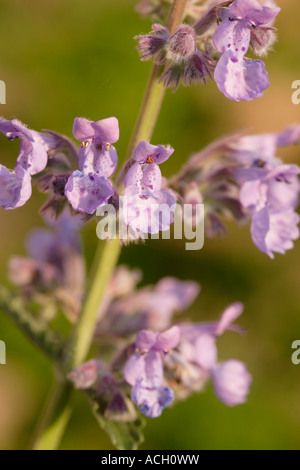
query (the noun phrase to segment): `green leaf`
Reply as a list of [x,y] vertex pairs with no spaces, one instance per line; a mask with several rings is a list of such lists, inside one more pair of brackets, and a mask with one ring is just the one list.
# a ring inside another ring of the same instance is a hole
[[105,418],[101,412],[99,404],[95,401],[92,401],[92,410],[95,417],[100,426],[110,437],[114,446],[119,450],[137,450],[139,446],[144,440],[142,430],[145,425],[145,421],[139,416],[133,421],[127,422],[112,421]]

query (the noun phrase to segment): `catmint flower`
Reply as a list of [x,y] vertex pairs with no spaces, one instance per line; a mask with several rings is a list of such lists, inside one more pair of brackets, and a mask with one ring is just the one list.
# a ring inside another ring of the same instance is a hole
[[113,175],[117,167],[118,161],[117,153],[112,144],[118,141],[119,137],[119,129],[118,120],[114,117],[104,119],[96,122],[88,120],[84,118],[75,118],[73,126],[73,134],[75,138],[81,142],[79,154],[79,169],[86,173],[95,173],[109,177]]
[[94,173],[85,174],[77,170],[69,178],[65,187],[65,194],[73,209],[79,212],[90,214],[93,214],[99,206],[107,202],[110,197],[115,193],[112,185],[105,176],[100,176]]
[[230,407],[245,403],[252,380],[252,378],[245,365],[245,364],[237,360],[228,360],[214,367],[212,371],[212,379],[215,392],[220,401]]
[[137,336],[135,344],[136,348],[136,353],[127,360],[124,369],[124,376],[126,381],[133,386],[131,397],[133,401],[144,415],[152,418],[160,416],[164,408],[172,402],[174,395],[172,389],[163,385],[163,356],[178,344],[180,332],[178,327],[174,326],[165,332],[156,334],[146,330],[142,330]]
[[297,226],[299,222],[299,216],[294,211],[299,202],[300,183],[298,177],[300,170],[299,166],[282,164],[273,168],[269,171],[264,169],[251,169],[242,171],[242,176],[246,181],[242,184],[240,192],[240,200],[243,206],[252,211],[251,235],[256,246],[263,252],[274,258],[273,252],[285,253],[286,250],[293,248],[293,241],[299,237],[299,230]]
[[73,126],[73,134],[75,138],[81,142],[79,154],[79,167],[81,171],[77,170],[72,173],[65,187],[65,194],[73,209],[81,213],[93,214],[99,206],[107,202],[110,197],[115,193],[112,184],[107,178],[113,175],[117,167],[118,159],[116,151],[112,144],[116,142],[119,138],[119,131],[118,120],[113,117],[94,122],[83,118],[75,118]]
[[232,4],[229,9],[223,9],[221,14],[222,18],[222,22],[217,28],[213,37],[213,41],[216,48],[222,55],[216,67],[214,76],[218,87],[228,98],[236,101],[245,100],[251,100],[262,96],[264,91],[269,85],[268,75],[263,62],[259,60],[246,61],[245,56],[250,45],[251,35],[251,30],[268,24],[276,17],[281,8],[273,8],[261,6],[257,0],[235,0]]
[[24,171],[29,173],[30,175],[34,175],[44,170],[47,164],[48,156],[47,151],[50,147],[49,146],[52,141],[51,137],[46,135],[29,129],[19,121],[15,119],[11,121],[0,119],[0,131],[10,140],[20,139],[20,148],[15,170],[17,175],[19,175],[21,179],[24,175]]
[[31,176],[36,174],[44,170],[47,164],[48,158],[48,152],[53,142],[53,137],[29,129],[19,121],[15,119],[11,120],[0,119],[0,132],[4,134],[9,140],[20,139],[20,148],[14,171],[10,171],[4,166],[0,164],[0,206],[6,209],[14,209],[20,207],[25,204],[30,197],[32,192],[31,185]]
[[32,192],[31,181],[31,177],[29,173],[23,170],[23,173],[19,170],[17,175],[15,171],[8,170],[4,165],[0,165],[0,206],[7,210],[10,209],[14,209],[22,206],[28,201],[31,196]]
[[[244,306],[239,302],[235,302],[224,311],[219,322],[213,323],[184,324],[180,325],[180,342],[177,348],[178,351],[173,358],[172,353],[168,359],[169,373],[178,361],[177,354],[184,363],[191,365],[190,370],[191,378],[185,377],[181,374],[179,376],[184,378],[184,382],[182,383],[183,391],[179,389],[179,397],[186,397],[190,387],[190,392],[201,389],[209,378],[212,379],[216,395],[224,403],[229,406],[233,406],[239,404],[244,403],[248,394],[251,381],[251,377],[247,370],[245,365],[239,361],[235,360],[226,361],[220,364],[217,361],[217,354],[216,339],[226,330],[230,329],[238,331],[242,331],[240,327],[237,327],[231,324],[241,315]],[[240,367],[230,367],[237,363]],[[178,364],[175,369],[178,371]]]
[[171,147],[165,147],[161,145],[156,146],[142,140],[133,153],[133,158],[134,162],[126,175],[124,182],[126,188],[124,193],[125,199],[125,203],[123,209],[123,217],[126,224],[130,226],[133,230],[145,233],[157,233],[162,230],[167,230],[173,221],[176,200],[172,194],[166,190],[162,190],[162,176],[158,165],[167,160],[174,151]]

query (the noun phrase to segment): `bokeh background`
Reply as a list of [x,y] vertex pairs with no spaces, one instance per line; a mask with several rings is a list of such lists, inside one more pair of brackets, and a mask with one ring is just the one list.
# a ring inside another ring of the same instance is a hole
[[[131,246],[123,250],[121,262],[142,268],[144,273],[143,283],[155,283],[164,275],[196,280],[202,285],[202,292],[186,315],[200,321],[215,320],[230,302],[240,299],[246,306],[240,322],[249,329],[243,337],[230,332],[219,340],[220,359],[236,357],[246,362],[254,378],[248,404],[231,409],[218,402],[210,385],[205,391],[165,411],[160,419],[148,420],[143,449],[300,449],[300,367],[291,363],[291,343],[300,337],[299,285],[300,263],[300,242],[284,256],[278,255],[273,261],[256,249],[251,240],[248,226],[228,224],[229,235],[219,240],[207,240],[200,252],[186,252],[181,242],[151,241],[144,246]],[[134,12],[135,0],[2,0],[0,6],[0,79],[5,81],[7,88],[7,105],[0,105],[0,112],[7,120],[16,117],[34,129],[52,129],[71,136],[74,116],[83,116],[95,120],[114,115],[120,120],[121,138],[117,145],[119,159],[123,159],[140,104],[151,65],[139,61],[132,36],[150,31],[150,22],[142,19]],[[300,78],[299,51],[300,40],[299,17],[300,11],[299,0],[284,0],[276,2],[283,8],[277,22],[279,41],[266,61],[271,83],[263,98],[249,103],[229,102],[214,85],[180,88],[175,95],[168,91],[153,138],[152,143],[170,143],[176,150],[174,157],[164,164],[164,174],[169,175],[179,168],[189,154],[200,149],[221,135],[245,128],[252,132],[278,131],[291,123],[300,121],[300,106],[291,104],[292,82]],[[0,338],[7,344],[7,365],[0,366],[0,449],[21,449],[27,447],[39,413],[53,380],[51,363],[0,313]],[[11,253],[24,254],[24,240],[32,227],[44,224],[37,212],[43,199],[36,192],[24,207],[14,211],[0,211],[0,281],[7,284],[7,264]],[[113,449],[110,441],[95,423],[85,400],[79,393],[76,397],[75,410],[62,443],[61,449]],[[18,146],[0,139],[0,162],[13,168]],[[87,259],[91,260],[97,242],[94,223],[84,231],[84,243]],[[300,164],[300,146],[280,152],[280,157]]]

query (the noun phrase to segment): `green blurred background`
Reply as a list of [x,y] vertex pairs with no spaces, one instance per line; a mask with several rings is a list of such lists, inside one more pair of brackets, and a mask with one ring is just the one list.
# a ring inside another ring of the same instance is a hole
[[[236,357],[247,362],[254,379],[247,405],[230,409],[218,402],[210,385],[205,391],[165,411],[160,419],[148,421],[143,449],[300,449],[300,367],[291,363],[291,343],[300,337],[299,299],[300,243],[283,257],[279,255],[272,261],[256,249],[251,240],[248,226],[238,227],[232,223],[229,227],[230,235],[220,240],[207,240],[200,252],[185,252],[183,243],[153,240],[142,246],[131,246],[123,250],[121,262],[140,267],[144,270],[143,283],[155,283],[165,274],[199,281],[203,291],[186,315],[200,321],[215,320],[230,302],[240,299],[246,307],[240,323],[249,330],[243,337],[229,332],[219,341],[220,359]],[[1,105],[1,114],[8,119],[16,117],[35,129],[52,129],[71,136],[74,116],[83,116],[95,120],[114,115],[120,120],[121,137],[117,145],[119,159],[123,159],[140,104],[151,65],[139,61],[132,36],[150,31],[150,21],[142,20],[134,10],[135,0],[2,0],[0,6],[0,79],[5,81],[7,88],[7,105]],[[278,131],[290,123],[300,121],[300,107],[291,103],[291,83],[300,78],[299,61],[300,34],[299,23],[299,0],[284,0],[276,2],[283,8],[276,25],[279,30],[279,42],[266,61],[271,83],[263,98],[249,103],[229,102],[214,85],[180,88],[176,95],[168,91],[153,138],[152,143],[170,143],[177,151],[164,166],[163,171],[166,176],[177,170],[188,156],[221,135],[245,128],[252,132]],[[0,366],[0,449],[26,448],[53,379],[51,363],[39,353],[1,313],[0,318],[0,338],[7,344],[7,365]],[[0,211],[0,282],[7,282],[7,264],[11,253],[24,254],[24,240],[31,227],[44,224],[37,211],[43,199],[34,190],[34,195],[24,207],[15,211]],[[112,444],[95,423],[84,398],[77,394],[74,413],[61,446],[65,449],[112,449]],[[0,144],[1,163],[13,167],[18,147],[2,138]],[[91,260],[97,242],[94,223],[83,232],[87,259]],[[295,147],[281,152],[282,158],[300,163],[300,147]]]

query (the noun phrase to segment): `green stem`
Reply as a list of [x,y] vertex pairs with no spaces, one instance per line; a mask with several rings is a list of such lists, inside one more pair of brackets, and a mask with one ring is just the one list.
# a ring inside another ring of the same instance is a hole
[[72,413],[72,407],[70,401],[73,389],[71,383],[61,382],[57,382],[54,386],[50,393],[45,405],[43,412],[37,427],[36,434],[33,440],[32,450],[56,450],[59,446]]
[[92,340],[96,323],[99,321],[98,314],[102,297],[105,292],[108,283],[118,261],[121,250],[120,240],[117,238],[106,243],[102,252],[97,251],[96,268],[93,275],[93,279],[88,292],[85,304],[71,340],[66,362],[66,367],[67,371],[80,365],[85,359],[89,350]]
[[[88,352],[93,336],[94,329],[101,300],[116,264],[120,253],[120,241],[117,239],[105,244],[101,258],[96,260],[96,265],[84,307],[71,339],[65,365],[67,371],[83,362]],[[70,414],[70,395],[68,383],[64,383],[57,388],[45,411],[41,427],[33,449],[56,449],[67,425]],[[140,140],[150,140],[158,118],[165,92],[163,86],[157,82],[162,69],[155,64],[152,69],[139,115],[129,146],[127,159],[131,158],[132,151]],[[177,28],[183,20],[185,8],[188,0],[174,0],[170,13],[167,26],[171,34],[175,32]],[[56,413],[58,405],[60,413]],[[121,169],[120,176],[124,174]],[[118,177],[117,184],[121,180]]]

